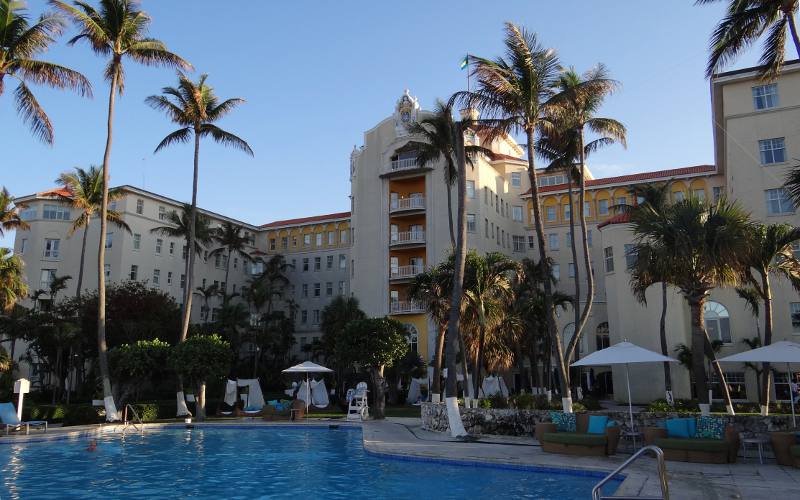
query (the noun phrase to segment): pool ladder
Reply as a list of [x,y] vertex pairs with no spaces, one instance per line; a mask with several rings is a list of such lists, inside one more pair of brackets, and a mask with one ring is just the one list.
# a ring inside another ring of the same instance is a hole
[[[143,434],[144,432],[144,427],[143,422],[136,411],[131,404],[126,404],[124,411],[123,422],[123,435],[129,425],[131,426],[139,432]],[[138,428],[134,421],[128,419],[128,409],[132,413],[139,425]]]
[[[592,490],[592,500],[609,500],[614,499],[618,500],[625,499],[654,500],[669,500],[669,494],[664,454],[660,447],[651,445],[640,449],[615,470],[602,479]],[[647,452],[653,452],[657,461],[657,467],[661,491],[661,496],[657,497],[637,496],[602,496],[602,487],[611,480],[618,474]]]

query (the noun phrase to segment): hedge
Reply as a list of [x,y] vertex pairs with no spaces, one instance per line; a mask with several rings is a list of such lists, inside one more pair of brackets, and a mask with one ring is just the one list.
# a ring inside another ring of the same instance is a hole
[[90,424],[99,423],[104,420],[101,414],[102,408],[97,408],[90,405],[82,404],[68,405],[59,404],[55,405],[23,405],[23,420],[45,420],[51,423],[61,423],[65,426]]

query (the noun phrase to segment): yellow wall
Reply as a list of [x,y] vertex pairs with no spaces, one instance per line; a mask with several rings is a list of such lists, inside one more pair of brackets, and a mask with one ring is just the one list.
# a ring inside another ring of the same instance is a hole
[[[331,248],[342,248],[349,247],[350,243],[350,238],[349,231],[350,225],[349,221],[342,221],[338,222],[322,222],[318,224],[312,224],[271,230],[266,233],[267,253],[278,253],[293,252],[307,250]],[[328,231],[334,231],[334,245],[328,245]],[[305,247],[303,237],[307,234],[311,235],[311,244]],[[322,234],[322,246],[316,247],[316,234]],[[347,231],[348,233],[346,241],[341,242],[341,231]],[[283,236],[287,238],[287,248],[283,248],[282,241]],[[271,245],[272,239],[276,239],[274,251]]]
[[[404,315],[390,316],[404,324],[413,324],[416,328],[418,332],[418,352],[422,358],[427,363],[430,359],[428,349],[427,315],[421,314],[416,314],[412,315]],[[434,353],[430,353],[431,357]]]

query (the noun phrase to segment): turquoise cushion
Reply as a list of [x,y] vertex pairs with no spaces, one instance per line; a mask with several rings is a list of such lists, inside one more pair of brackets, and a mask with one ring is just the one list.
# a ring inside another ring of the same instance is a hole
[[689,438],[695,436],[689,434],[689,429],[687,419],[679,418],[674,418],[666,420],[666,428],[668,437],[673,438]]
[[590,434],[604,434],[608,420],[608,416],[590,415],[589,418],[588,428],[587,432]]
[[609,428],[613,428],[618,426],[618,424],[617,422],[613,420],[609,420],[607,423],[606,427]]
[[17,416],[16,410],[13,403],[7,402],[9,403],[0,403],[0,422],[11,425],[21,423]]
[[687,424],[687,428],[689,433],[689,437],[697,437],[697,420],[694,418],[686,418]]
[[707,439],[724,439],[725,424],[721,418],[709,416],[702,416],[697,419],[696,437]]
[[558,432],[576,432],[576,419],[574,413],[567,413],[552,411],[551,414],[551,419],[554,424],[556,424],[556,428]]

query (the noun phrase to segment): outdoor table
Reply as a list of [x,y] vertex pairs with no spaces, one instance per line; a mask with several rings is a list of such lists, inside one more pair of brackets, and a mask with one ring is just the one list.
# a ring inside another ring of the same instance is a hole
[[765,436],[755,436],[751,437],[745,437],[741,439],[743,455],[743,459],[747,461],[747,445],[754,445],[757,447],[759,462],[759,464],[764,464],[763,455],[763,448],[765,444],[769,443],[769,439]]
[[634,452],[638,449],[636,443],[637,438],[643,441],[643,433],[635,429],[633,430],[621,430],[621,440],[631,439],[631,443],[632,451]]

